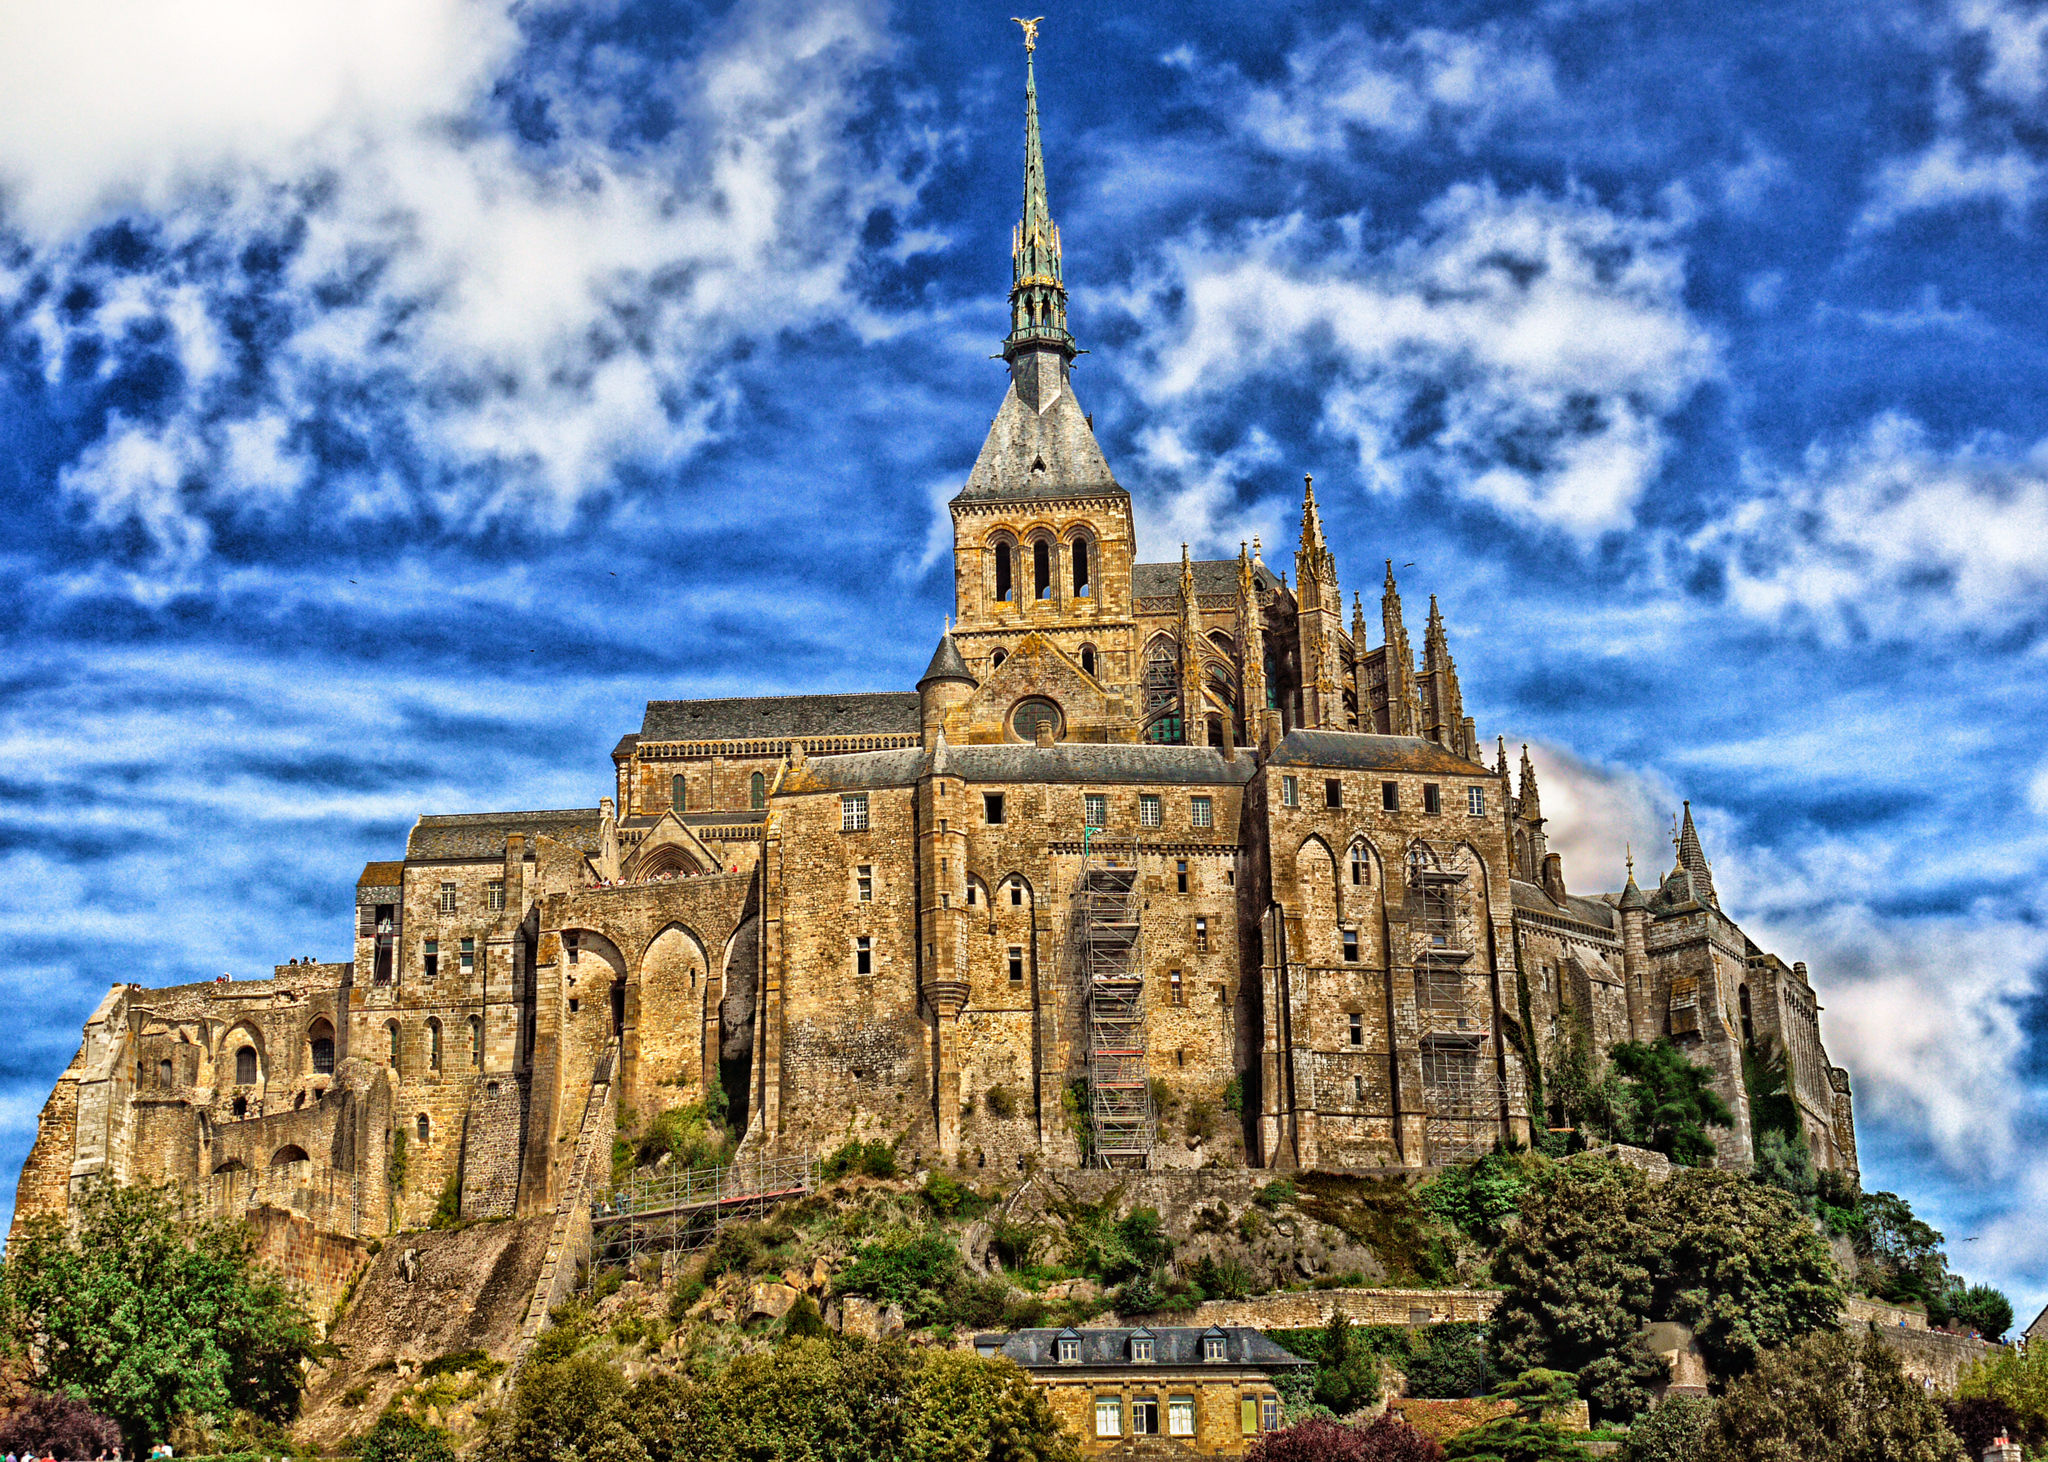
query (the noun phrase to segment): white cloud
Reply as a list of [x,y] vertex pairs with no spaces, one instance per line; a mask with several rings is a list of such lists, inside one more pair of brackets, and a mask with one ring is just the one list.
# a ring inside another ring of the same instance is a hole
[[[1669,822],[1681,799],[1660,776],[1589,762],[1562,746],[1532,739],[1528,744],[1537,779],[1549,852],[1560,853],[1567,886],[1573,893],[1590,894],[1620,890],[1625,880],[1628,856],[1634,855],[1638,883],[1653,888],[1670,850]],[[1519,768],[1520,742],[1508,737],[1510,765]]]
[[1223,400],[1239,411],[1242,387],[1256,377],[1317,382],[1324,430],[1355,449],[1366,482],[1393,491],[1425,478],[1523,521],[1588,539],[1632,523],[1635,504],[1661,468],[1669,443],[1662,421],[1718,370],[1716,343],[1683,305],[1683,266],[1670,220],[1622,217],[1578,195],[1503,197],[1489,186],[1459,185],[1430,207],[1420,235],[1381,248],[1369,244],[1359,217],[1319,226],[1297,214],[1220,237],[1195,232],[1167,243],[1125,297],[1124,306],[1143,331],[1132,353],[1140,391],[1167,422],[1207,415]]
[[1726,555],[1728,598],[1739,608],[1760,618],[1805,617],[1832,634],[1898,634],[1924,629],[1997,632],[2039,611],[2048,587],[2048,442],[2023,455],[1988,441],[1945,453],[1933,447],[1924,428],[1906,417],[1887,414],[1846,449],[1811,451],[1803,471],[1759,484],[1756,493],[1691,541],[1694,551]]
[[1986,44],[1989,59],[1980,79],[1986,90],[2010,102],[2025,105],[2038,101],[2048,81],[2048,10],[2020,8],[1993,0],[1966,0],[1956,8],[1956,20],[1965,31],[1980,33]]
[[1868,231],[1888,228],[1906,214],[1982,201],[1999,202],[2012,217],[2022,215],[2035,200],[2043,179],[2043,166],[2014,146],[1998,152],[1975,151],[1954,135],[1941,136],[1919,154],[1884,161],[1871,185],[1872,196],[1858,220],[1857,229]]

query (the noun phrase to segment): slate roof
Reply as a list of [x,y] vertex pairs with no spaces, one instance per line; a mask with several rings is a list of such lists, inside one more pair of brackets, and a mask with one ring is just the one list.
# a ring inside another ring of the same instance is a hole
[[1518,879],[1509,880],[1514,908],[1569,918],[1611,931],[1618,929],[1615,907],[1607,901],[1610,896],[1590,897],[1568,895],[1564,905],[1558,905],[1541,886]]
[[1012,380],[968,480],[953,502],[1016,502],[1106,495],[1129,496],[1114,478],[1082,410],[1074,397],[1070,380],[1043,413],[1034,410],[1018,394]]
[[[1211,785],[1243,785],[1256,772],[1256,761],[1248,749],[1229,761],[1215,748],[1201,747],[1067,742],[1048,747],[1020,744],[944,747],[942,772],[971,782],[1004,783]],[[931,770],[933,754],[911,749],[833,755],[807,760],[802,772],[784,780],[785,792],[858,790],[910,785]]]
[[614,760],[620,760],[628,757],[637,745],[640,739],[639,733],[627,733],[621,737],[611,754]]
[[647,702],[640,739],[644,741],[674,740],[681,741],[796,738],[834,735],[916,733],[921,729],[920,696],[915,691]]
[[979,684],[968,670],[952,635],[947,633],[942,635],[924,674],[917,683],[920,689],[929,682],[940,680],[958,680],[973,684]]
[[595,808],[451,815],[421,815],[411,831],[407,846],[407,860],[438,859],[502,859],[507,835],[516,832],[525,834],[530,848],[533,838],[544,835],[569,844],[587,854],[598,851],[600,835],[600,811]]
[[[1168,1366],[1228,1365],[1255,1366],[1263,1370],[1294,1369],[1314,1364],[1289,1352],[1257,1330],[1247,1327],[1195,1327],[1189,1326],[1065,1330],[1049,1328],[976,1335],[975,1348],[983,1356],[1001,1355],[1028,1369],[1115,1366],[1144,1370]],[[1150,1363],[1130,1361],[1130,1338],[1141,1330],[1154,1339],[1154,1358]],[[1221,1335],[1225,1341],[1225,1360],[1213,1362],[1202,1361],[1202,1338],[1207,1335]],[[1080,1361],[1062,1363],[1058,1358],[1058,1340],[1063,1336],[1080,1339]]]
[[1269,760],[1274,765],[1337,769],[1378,770],[1463,776],[1493,775],[1483,764],[1469,761],[1426,739],[1340,731],[1298,729],[1287,734],[1275,748]]
[[356,887],[400,887],[402,882],[403,862],[386,862],[366,863]]
[[[1174,561],[1162,563],[1139,563],[1132,566],[1131,591],[1133,598],[1179,595],[1181,563]],[[1193,561],[1192,566],[1197,595],[1236,595],[1238,584],[1238,564],[1233,560]],[[1253,570],[1255,582],[1263,589],[1270,591],[1279,588],[1278,578],[1262,563],[1256,563]]]

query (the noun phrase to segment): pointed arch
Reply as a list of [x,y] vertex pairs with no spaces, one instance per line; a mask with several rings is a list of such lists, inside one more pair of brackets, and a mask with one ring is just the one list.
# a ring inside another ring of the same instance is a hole
[[1292,899],[1302,932],[1301,963],[1333,966],[1341,961],[1338,929],[1341,912],[1336,855],[1320,834],[1311,834],[1296,848],[1293,861]]

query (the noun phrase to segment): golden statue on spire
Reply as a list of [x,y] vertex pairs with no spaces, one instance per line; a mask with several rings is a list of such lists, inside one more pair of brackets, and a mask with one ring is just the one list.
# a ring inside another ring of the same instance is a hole
[[1019,24],[1023,31],[1028,53],[1035,51],[1035,44],[1037,27],[1045,17],[1040,16],[1032,18],[1024,18],[1012,17],[1013,23]]

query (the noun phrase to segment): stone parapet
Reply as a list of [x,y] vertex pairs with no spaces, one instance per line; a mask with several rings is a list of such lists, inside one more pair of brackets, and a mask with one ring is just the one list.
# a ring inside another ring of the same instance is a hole
[[1353,1323],[1367,1325],[1482,1323],[1490,1319],[1501,1299],[1499,1290],[1451,1289],[1341,1288],[1276,1294],[1235,1301],[1206,1301],[1189,1316],[1128,1316],[1101,1321],[1110,1325],[1155,1324],[1245,1326],[1264,1330],[1307,1329],[1324,1325],[1338,1312]]

